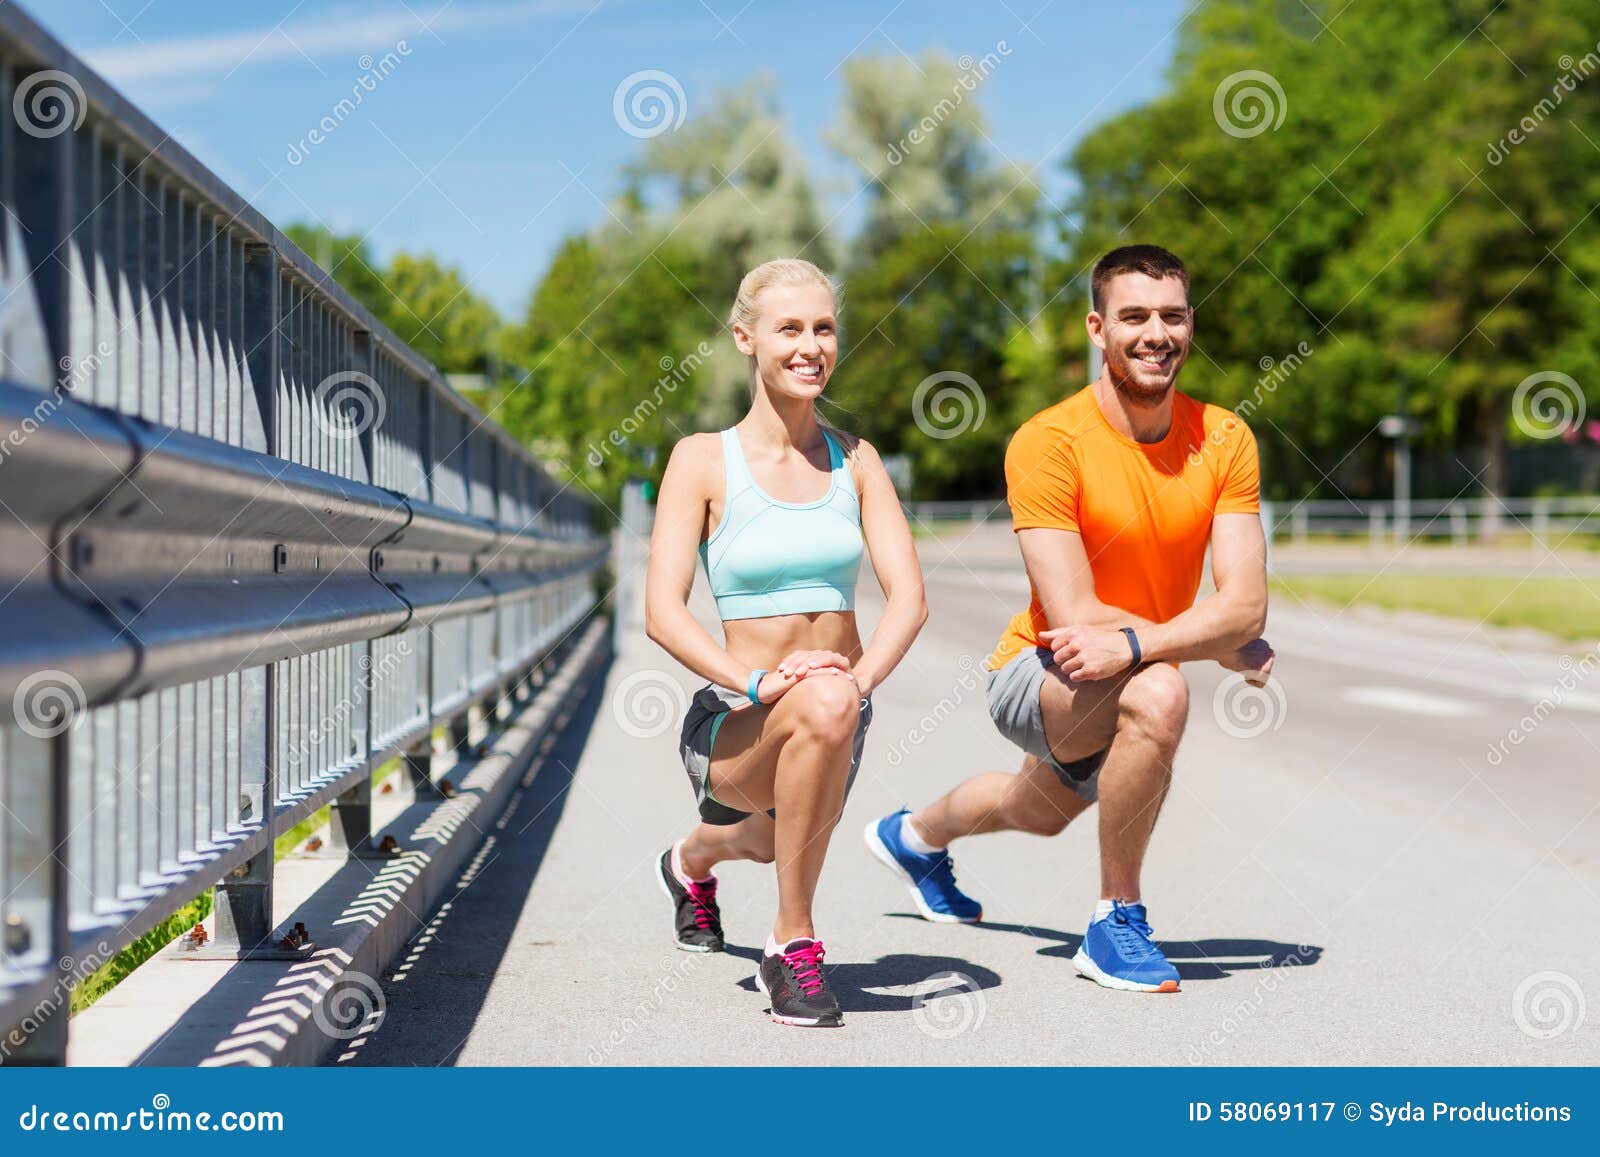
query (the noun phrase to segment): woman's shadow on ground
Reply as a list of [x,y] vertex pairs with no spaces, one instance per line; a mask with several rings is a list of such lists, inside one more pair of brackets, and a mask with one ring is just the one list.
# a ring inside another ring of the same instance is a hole
[[[869,963],[844,963],[825,966],[829,981],[844,1013],[887,1012],[906,1012],[937,1001],[999,986],[1002,978],[996,972],[958,957],[915,954],[891,954]],[[758,968],[762,953],[758,948],[727,945],[726,953],[746,959]],[[739,987],[752,992],[757,991],[753,975],[738,981]],[[907,992],[892,995],[870,990],[901,987]]]

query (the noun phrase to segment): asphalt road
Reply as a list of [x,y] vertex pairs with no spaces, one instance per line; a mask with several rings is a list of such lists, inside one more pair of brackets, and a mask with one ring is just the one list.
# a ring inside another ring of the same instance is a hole
[[[1212,664],[1186,664],[1193,705],[1175,782],[1147,862],[1145,893],[1157,937],[1184,977],[1175,997],[1110,992],[1077,977],[1070,963],[1097,895],[1094,812],[1053,840],[1004,833],[955,845],[960,882],[986,906],[981,926],[941,926],[914,919],[905,892],[863,849],[859,831],[871,817],[930,798],[978,769],[1014,769],[1019,758],[987,721],[980,663],[1026,590],[995,540],[962,542],[960,534],[923,541],[932,615],[906,664],[877,693],[866,758],[823,878],[817,916],[848,1023],[836,1032],[775,1026],[751,980],[776,898],[770,867],[733,863],[719,873],[729,953],[698,957],[673,950],[667,905],[652,876],[655,857],[693,821],[692,801],[674,747],[683,705],[695,682],[635,629],[623,630],[617,663],[489,837],[462,886],[383,985],[388,1008],[377,1032],[355,1044],[344,1063],[389,1065],[616,1064],[1597,1064],[1600,1045],[1600,655],[1576,646],[1569,655],[1417,618],[1274,605],[1269,633],[1281,656],[1272,693],[1243,692]],[[871,577],[862,579],[863,626],[876,619]]]

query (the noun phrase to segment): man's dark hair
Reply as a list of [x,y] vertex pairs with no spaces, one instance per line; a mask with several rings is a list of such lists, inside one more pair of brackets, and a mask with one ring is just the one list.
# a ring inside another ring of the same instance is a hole
[[1136,272],[1157,279],[1176,277],[1181,280],[1186,296],[1189,288],[1189,274],[1184,264],[1176,255],[1157,245],[1139,244],[1120,247],[1109,251],[1096,262],[1091,275],[1091,294],[1094,311],[1103,313],[1106,287],[1113,278],[1120,274]]

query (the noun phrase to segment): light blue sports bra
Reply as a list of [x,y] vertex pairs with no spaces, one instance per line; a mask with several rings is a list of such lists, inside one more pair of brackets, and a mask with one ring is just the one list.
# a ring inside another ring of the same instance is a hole
[[830,461],[830,487],[821,499],[809,503],[786,503],[768,496],[754,482],[734,429],[721,431],[726,481],[723,515],[716,529],[699,550],[721,620],[743,619],[802,613],[853,610],[856,579],[863,548],[859,502],[854,480],[840,447],[824,430]]

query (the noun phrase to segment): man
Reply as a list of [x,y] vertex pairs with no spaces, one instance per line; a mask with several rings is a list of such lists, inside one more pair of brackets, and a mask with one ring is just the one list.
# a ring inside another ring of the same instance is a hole
[[[1141,892],[1141,864],[1168,788],[1190,701],[1178,661],[1210,659],[1259,683],[1271,672],[1274,654],[1262,637],[1267,607],[1264,536],[1259,517],[1259,473],[1254,438],[1238,416],[1175,391],[1176,378],[1190,350],[1193,325],[1186,268],[1176,256],[1155,245],[1134,245],[1108,252],[1093,268],[1087,330],[1105,360],[1099,379],[1024,423],[1010,443],[1004,464],[1014,527],[1032,588],[1031,606],[1013,619],[987,664],[989,712],[999,730],[1027,753],[1019,773],[980,773],[916,813],[903,810],[867,826],[868,848],[907,884],[921,913],[931,921],[974,922],[982,907],[956,887],[948,845],[955,838],[1007,829],[1053,836],[1098,800],[1101,896],[1074,965],[1106,988],[1153,992],[1177,992],[1180,976],[1154,943]],[[1216,594],[1194,605],[1209,543]]]

